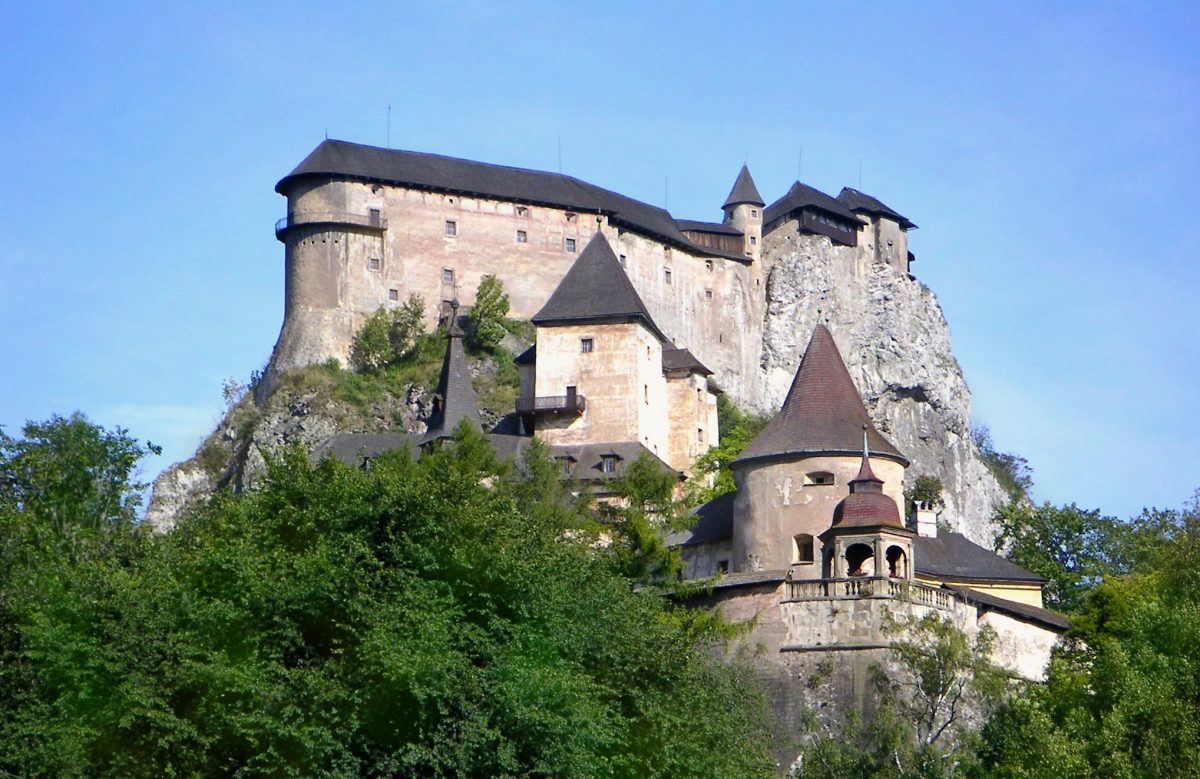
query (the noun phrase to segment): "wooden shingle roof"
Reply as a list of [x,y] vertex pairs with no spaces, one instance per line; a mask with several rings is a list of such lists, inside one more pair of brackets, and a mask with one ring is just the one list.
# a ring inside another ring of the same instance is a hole
[[877,431],[852,380],[830,332],[824,325],[817,325],[781,409],[750,443],[735,461],[734,465],[769,459],[809,457],[823,454],[854,455],[863,453],[863,425],[866,429],[870,456],[888,459],[908,465],[908,460]]

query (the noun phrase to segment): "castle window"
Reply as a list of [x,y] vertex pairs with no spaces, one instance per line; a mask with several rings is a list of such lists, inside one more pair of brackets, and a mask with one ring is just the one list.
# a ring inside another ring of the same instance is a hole
[[455,273],[453,269],[449,268],[444,268],[442,272],[442,282],[445,284],[453,284],[455,280]]
[[752,246],[756,245],[756,237],[752,235],[752,236],[749,237],[750,245]]
[[648,405],[650,401],[649,397],[648,384],[644,384],[644,403]]
[[445,235],[449,237],[453,237],[457,235],[457,225],[455,221],[450,220],[446,220],[444,225]]
[[606,474],[614,474],[617,469],[617,465],[618,457],[615,455],[603,455],[601,462],[602,472]]
[[835,484],[835,478],[833,474],[828,472],[812,472],[804,474],[804,486],[827,486]]
[[381,225],[381,211],[377,208],[369,208],[369,225],[376,227]]
[[697,388],[697,403],[704,403],[704,392],[703,388]]
[[794,536],[794,561],[803,564],[812,564],[815,560],[814,550],[815,548],[813,535],[802,533]]
[[368,259],[368,269],[371,271],[377,271],[381,270],[381,262],[380,258],[372,257]]
[[574,459],[569,456],[564,456],[555,458],[558,462],[561,468],[563,475],[570,475],[574,461]]
[[712,260],[706,260],[705,263],[706,270],[710,272],[714,270],[714,264]]
[[388,289],[388,301],[398,301],[399,294],[397,289]]
[[516,215],[520,217],[529,217],[529,209],[524,206],[516,206]]
[[577,220],[577,214],[573,213],[565,213],[567,223],[575,223]]
[[573,238],[565,238],[565,251],[572,253],[576,252],[576,240]]
[[516,241],[519,243],[527,243],[527,235],[526,231],[522,230],[518,230],[516,233]]
[[581,338],[581,353],[592,353],[594,349],[594,339],[590,337]]
[[704,437],[704,432],[703,428],[697,428],[697,442],[701,445],[705,444]]
[[620,254],[618,258],[621,267],[626,267],[626,254]]
[[758,213],[756,209],[751,209],[750,214],[752,218],[756,218],[758,217]]
[[705,292],[705,299],[711,301],[713,298],[713,291],[710,289],[706,289]]
[[664,279],[665,283],[669,285],[673,283],[672,278],[672,270],[668,267],[664,267]]

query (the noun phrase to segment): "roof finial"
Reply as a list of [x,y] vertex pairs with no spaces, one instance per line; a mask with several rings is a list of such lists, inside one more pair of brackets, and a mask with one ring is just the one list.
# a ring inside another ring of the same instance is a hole
[[865,460],[869,457],[868,446],[868,425],[864,423],[862,426],[863,436],[863,456]]

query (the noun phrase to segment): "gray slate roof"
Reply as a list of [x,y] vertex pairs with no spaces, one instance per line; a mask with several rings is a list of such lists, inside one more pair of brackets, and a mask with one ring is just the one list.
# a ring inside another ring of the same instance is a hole
[[477,398],[473,387],[462,344],[463,332],[458,323],[458,317],[456,312],[451,317],[445,354],[436,395],[441,399],[441,408],[430,416],[428,423],[428,431],[422,440],[423,444],[436,439],[450,437],[461,422],[466,418],[476,430],[481,427]]
[[889,207],[876,198],[860,191],[849,187],[843,187],[836,199],[852,211],[884,216],[898,222],[904,230],[915,229],[917,225]]
[[698,507],[691,512],[697,519],[690,529],[667,535],[666,542],[668,547],[691,546],[728,541],[732,539],[734,501],[736,497],[735,493],[726,493]]
[[490,164],[431,154],[382,148],[326,139],[275,186],[276,192],[286,195],[294,181],[316,177],[339,177],[403,185],[419,189],[458,193],[549,206],[586,213],[608,215],[611,222],[703,254],[712,254],[709,250],[694,245],[681,233],[674,220],[666,210],[562,174]]
[[318,461],[328,454],[350,466],[361,467],[367,461],[387,452],[405,448],[411,454],[418,454],[418,436],[406,433],[338,433],[312,449],[312,457]]
[[590,322],[609,323],[640,321],[663,342],[667,340],[654,322],[646,307],[617,259],[603,233],[597,232],[589,242],[541,310],[532,317],[534,325],[575,324]]
[[743,233],[735,227],[727,224],[681,219],[675,219],[676,223],[681,231],[688,232],[697,232],[738,236],[743,236]]
[[947,587],[952,591],[965,600],[986,610],[1000,611],[1025,621],[1034,622],[1060,632],[1071,630],[1072,624],[1066,617],[1050,610],[998,597],[993,594],[963,587]]
[[[679,472],[673,469],[638,441],[625,441],[575,445],[558,445],[550,447],[551,453],[555,458],[570,457],[575,463],[572,475],[581,481],[591,481],[608,480],[622,476],[625,468],[634,461],[643,453],[648,454],[658,462],[662,469],[678,476]],[[617,457],[615,473],[607,474],[603,472],[603,457],[613,455]]]
[[1044,584],[1047,580],[1023,568],[957,533],[944,532],[935,537],[918,536],[913,539],[914,565],[916,573],[945,581],[981,581]]
[[727,208],[741,203],[761,206],[765,204],[746,165],[743,165],[727,198],[722,208]]
[[860,454],[863,446],[863,425],[867,427],[869,452],[872,457],[882,457],[907,465],[908,461],[875,427],[852,380],[830,332],[824,325],[817,325],[781,409],[747,446],[733,464],[785,457],[795,458],[824,454]]
[[766,208],[763,221],[764,226],[794,211],[811,208],[827,212],[855,226],[863,224],[863,220],[838,200],[797,180],[784,196]]
[[699,372],[706,376],[710,376],[714,373],[702,363],[687,348],[670,348],[669,344],[664,344],[662,355],[662,366],[664,372],[686,370]]

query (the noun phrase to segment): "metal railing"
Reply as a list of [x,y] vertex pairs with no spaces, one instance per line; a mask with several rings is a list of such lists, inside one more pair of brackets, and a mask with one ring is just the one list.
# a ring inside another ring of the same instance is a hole
[[296,214],[291,214],[277,221],[275,225],[275,233],[277,238],[281,239],[288,230],[294,227],[306,225],[319,224],[348,225],[368,229],[383,230],[387,229],[387,220],[381,214],[361,214],[346,212],[304,212]]
[[577,394],[573,395],[530,397],[521,397],[516,400],[516,409],[518,413],[526,414],[535,413],[581,413],[586,410],[586,398],[582,395]]
[[949,591],[923,583],[887,577],[864,577],[847,579],[793,580],[788,583],[789,600],[811,600],[881,598],[903,600],[945,610],[951,609],[953,596]]

